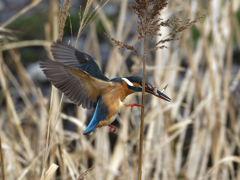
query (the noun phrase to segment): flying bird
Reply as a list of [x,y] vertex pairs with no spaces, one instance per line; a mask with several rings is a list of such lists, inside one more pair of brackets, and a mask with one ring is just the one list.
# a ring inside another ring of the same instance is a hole
[[52,84],[62,92],[73,102],[79,106],[82,105],[83,108],[92,109],[96,108],[94,114],[84,133],[82,134],[87,135],[97,128],[100,128],[104,126],[110,126],[110,132],[115,132],[116,128],[111,124],[115,119],[118,113],[124,106],[133,108],[135,106],[143,106],[135,103],[133,104],[124,104],[124,99],[130,94],[142,91],[142,85],[145,86],[145,91],[166,101],[170,101],[172,100],[163,93],[166,87],[161,91],[157,90],[157,88],[152,86],[148,81],[143,85],[142,82],[142,77],[138,76],[120,77],[109,79],[102,73],[94,59],[89,55],[83,52],[81,52],[72,46],[60,41],[57,41],[52,44],[51,49],[54,61],[47,58],[40,60],[40,66],[48,79]]

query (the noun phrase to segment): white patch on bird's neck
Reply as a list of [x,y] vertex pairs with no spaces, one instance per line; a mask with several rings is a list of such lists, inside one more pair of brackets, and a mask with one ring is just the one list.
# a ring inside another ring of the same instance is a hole
[[133,86],[133,83],[131,82],[126,78],[122,78],[122,80],[124,80],[129,86]]
[[120,105],[123,106],[124,106],[124,104],[120,99],[119,102],[120,100]]

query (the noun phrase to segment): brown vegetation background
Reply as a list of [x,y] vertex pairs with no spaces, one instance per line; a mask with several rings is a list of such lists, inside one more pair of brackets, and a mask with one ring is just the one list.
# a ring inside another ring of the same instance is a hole
[[[147,79],[155,85],[160,91],[167,83],[169,88],[164,92],[172,99],[172,103],[164,102],[157,98],[146,94],[144,141],[143,146],[143,179],[179,180],[226,179],[240,180],[240,83],[240,4],[239,0],[226,1],[222,0],[201,1],[197,0],[177,0],[170,1],[167,7],[161,13],[161,19],[178,18],[183,21],[208,13],[206,17],[181,34],[182,39],[165,44],[170,49],[161,49],[149,55],[147,61]],[[45,56],[51,57],[50,48],[51,43],[59,38],[58,34],[59,28],[59,1],[55,0],[48,1],[34,0],[23,3],[6,1],[0,2],[0,24],[0,132],[1,146],[0,177],[8,180],[13,179],[81,179],[114,180],[137,179],[140,117],[140,108],[134,108],[132,113],[129,108],[124,108],[118,116],[115,125],[119,128],[115,134],[110,134],[107,127],[95,130],[90,136],[83,136],[83,132],[92,116],[93,112],[74,105],[57,90],[51,87],[38,66],[38,60]],[[106,76],[110,78],[142,74],[142,61],[136,53],[114,46],[104,33],[116,39],[137,47],[140,53],[143,49],[142,42],[137,41],[136,26],[137,17],[132,11],[127,0],[108,2],[86,27],[78,42],[78,49],[89,54],[94,57]],[[69,12],[64,31],[63,41],[68,42],[74,46],[80,24],[79,13],[82,18],[87,1],[79,2],[73,0]],[[128,97],[125,102],[140,102],[142,93],[137,93]],[[168,28],[161,28],[161,35],[168,34],[173,30]],[[99,3],[94,0],[88,13],[89,15]],[[148,48],[153,45],[149,41]],[[100,7],[105,3],[100,1]]]

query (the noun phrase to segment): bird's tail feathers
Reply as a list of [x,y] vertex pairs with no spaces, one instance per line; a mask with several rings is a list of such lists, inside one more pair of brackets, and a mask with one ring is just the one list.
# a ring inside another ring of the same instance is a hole
[[86,135],[90,134],[91,132],[95,130],[98,124],[99,123],[93,123],[95,122],[91,121],[88,126],[86,130],[85,130],[83,134]]

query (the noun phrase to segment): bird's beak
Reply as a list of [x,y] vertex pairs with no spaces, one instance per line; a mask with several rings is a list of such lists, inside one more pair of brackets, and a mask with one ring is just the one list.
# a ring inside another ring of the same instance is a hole
[[145,91],[158,97],[159,98],[164,99],[162,100],[169,101],[170,103],[171,99],[163,93],[167,87],[167,84],[161,91],[157,90],[157,88],[156,87],[152,88],[147,88],[146,86]]

